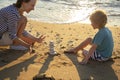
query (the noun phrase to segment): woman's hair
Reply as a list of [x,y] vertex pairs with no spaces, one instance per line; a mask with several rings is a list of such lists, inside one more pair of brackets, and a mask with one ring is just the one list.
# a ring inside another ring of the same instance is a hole
[[91,14],[90,19],[93,24],[96,24],[100,27],[104,27],[106,25],[107,21],[107,15],[101,10],[97,10]]
[[14,5],[18,8],[20,8],[22,4],[22,2],[28,3],[30,0],[17,0],[17,1]]

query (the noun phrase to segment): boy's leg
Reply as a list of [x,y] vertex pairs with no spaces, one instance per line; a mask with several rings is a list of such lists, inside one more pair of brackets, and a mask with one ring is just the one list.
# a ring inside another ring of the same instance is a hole
[[77,52],[80,50],[83,50],[87,45],[91,44],[92,40],[92,38],[88,38],[81,43],[81,44],[74,48],[74,51]]
[[85,57],[83,58],[87,57],[88,53],[88,51],[86,50],[82,50],[82,55]]

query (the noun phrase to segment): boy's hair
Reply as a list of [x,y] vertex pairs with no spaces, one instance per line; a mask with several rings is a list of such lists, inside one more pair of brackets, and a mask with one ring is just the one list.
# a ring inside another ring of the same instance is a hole
[[92,22],[98,25],[98,27],[102,28],[103,27],[106,25],[107,21],[107,15],[101,10],[97,10],[91,14],[90,18],[91,22]]

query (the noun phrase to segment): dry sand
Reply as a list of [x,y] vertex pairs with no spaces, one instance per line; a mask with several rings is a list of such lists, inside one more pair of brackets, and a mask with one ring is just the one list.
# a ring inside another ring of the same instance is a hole
[[[89,61],[89,63],[85,65],[80,65],[79,62],[80,61],[82,60],[81,52],[77,52],[79,53],[77,55],[69,54],[64,54],[64,50],[71,49],[69,48],[77,46],[80,42],[88,37],[93,37],[97,31],[98,30],[94,30],[89,24],[71,23],[73,24],[55,24],[45,23],[34,21],[29,20],[28,24],[26,29],[32,34],[37,37],[38,37],[42,34],[43,34],[47,37],[46,38],[43,43],[40,44],[36,43],[34,47],[36,53],[34,54],[29,54],[29,52],[25,51],[20,51],[5,49],[2,48],[4,47],[1,47],[0,52],[0,80],[32,80],[33,76],[37,75],[35,74],[40,74],[45,73],[45,74],[53,76],[55,79],[56,80],[120,80],[120,26],[109,26],[108,24],[108,28],[112,31],[114,40],[114,45],[115,45],[113,53],[112,60],[105,62]],[[55,44],[55,49],[58,54],[59,55],[53,56],[46,53],[49,51],[49,41],[52,40],[53,40]],[[86,48],[87,49],[90,47]]]

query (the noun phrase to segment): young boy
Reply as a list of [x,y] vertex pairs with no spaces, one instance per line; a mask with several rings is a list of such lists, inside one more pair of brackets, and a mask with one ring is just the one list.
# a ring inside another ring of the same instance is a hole
[[[107,22],[107,18],[106,14],[102,11],[101,10],[97,10],[91,14],[90,18],[91,24],[94,29],[98,29],[99,30],[96,34],[92,40],[92,38],[88,38],[81,43],[81,44],[74,48],[64,52],[67,53],[76,53],[80,50],[82,50],[82,55],[83,53],[84,59],[82,60],[83,61],[79,63],[83,64],[86,64],[90,58],[91,58],[98,61],[107,61],[112,55],[113,48],[114,44],[113,43],[113,39],[111,31],[107,28],[105,26]],[[88,45],[90,44],[91,46],[89,50],[89,51],[83,49]]]

